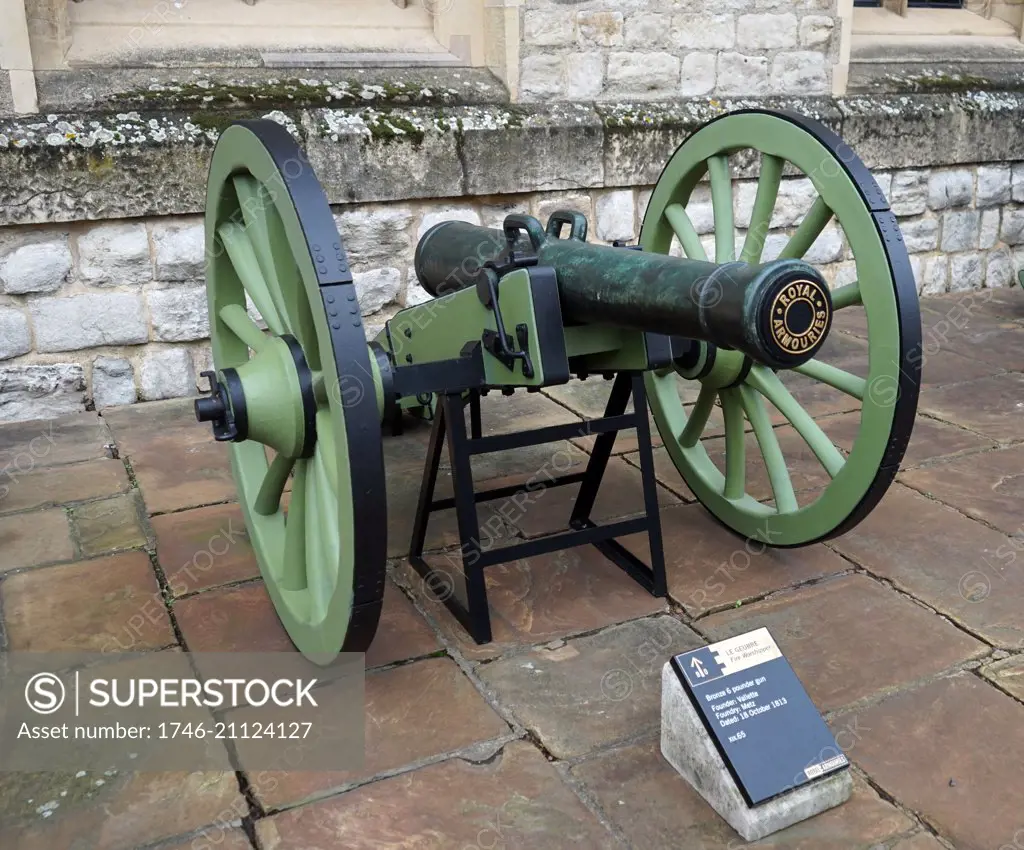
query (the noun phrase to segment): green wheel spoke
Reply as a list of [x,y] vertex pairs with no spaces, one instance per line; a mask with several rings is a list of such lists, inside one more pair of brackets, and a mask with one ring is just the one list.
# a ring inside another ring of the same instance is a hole
[[217,233],[245,290],[262,316],[272,333],[280,337],[287,331],[261,270],[253,245],[244,229],[234,221],[222,223],[217,229]]
[[772,403],[789,422],[808,445],[832,478],[839,474],[845,464],[845,458],[820,427],[792,395],[773,371],[763,366],[754,366],[747,379],[748,383]]
[[329,405],[329,400],[325,376],[322,370],[312,370],[312,384],[314,396],[318,407],[325,408]]
[[794,368],[793,371],[824,383],[838,390],[859,400],[863,401],[867,384],[866,380],[830,364],[813,359]]
[[833,216],[833,212],[823,198],[819,196],[781,253],[779,259],[798,259],[803,257],[821,234]]
[[664,215],[676,236],[679,240],[686,258],[703,261],[707,261],[707,255],[689,216],[684,207],[679,204],[673,204],[665,209]]
[[309,461],[310,468],[305,481],[306,520],[304,525],[306,554],[305,567],[305,578],[308,595],[308,613],[309,621],[315,623],[322,619],[327,610],[330,588],[327,578],[328,570],[328,556],[323,535],[325,524],[330,522],[330,517],[322,503],[320,485],[317,479],[315,458]]
[[730,174],[728,157],[723,154],[709,158],[708,164],[715,228],[716,262],[720,264],[735,261],[735,235],[732,179]]
[[759,181],[749,227],[740,258],[742,262],[756,264],[760,262],[775,206],[782,177],[784,162],[782,158],[767,153],[762,155]]
[[282,590],[298,591],[306,589],[305,563],[306,559],[306,484],[309,461],[305,459],[299,459],[296,463],[294,473],[292,495],[287,511],[284,556],[279,573]]
[[322,459],[322,470],[332,491],[336,493],[339,491],[338,468],[338,460],[335,439],[329,410],[322,409],[316,413],[317,435],[317,451]]
[[830,293],[834,310],[841,310],[847,307],[862,304],[862,300],[859,282],[854,282],[838,288]]
[[228,329],[251,349],[257,353],[263,349],[268,339],[262,330],[251,318],[243,307],[237,304],[229,304],[222,308],[218,314],[221,320]]
[[679,436],[679,443],[686,448],[691,448],[697,444],[706,427],[713,409],[718,394],[717,390],[705,385],[701,389],[698,398],[682,432]]
[[790,513],[798,510],[798,505],[787,465],[776,435],[770,421],[762,399],[748,386],[742,385],[738,388],[744,412],[751,424],[763,458],[776,504],[777,513]]
[[271,516],[279,511],[281,498],[295,462],[295,458],[288,457],[282,454],[277,454],[271,463],[260,487],[254,505],[254,511],[263,516]]
[[296,337],[310,362],[318,361],[317,335],[300,272],[291,251],[286,228],[273,198],[274,193],[283,193],[287,191],[283,185],[261,185],[248,175],[236,175],[233,180],[248,231],[254,235],[254,247],[277,307],[291,333]]
[[746,459],[745,422],[744,412],[741,399],[735,389],[726,389],[721,392],[721,401],[725,423],[726,439],[726,475],[723,495],[728,499],[735,500],[742,498],[745,494]]
[[[318,443],[312,461],[314,472],[309,478],[315,497],[321,522],[313,532],[319,535],[322,558],[315,563],[310,563],[307,568],[307,581],[315,599],[320,598],[328,600],[333,593],[336,584],[341,555],[341,544],[338,526],[338,500],[335,492],[330,485],[325,466],[325,460],[322,443]],[[326,614],[326,602],[321,609]],[[320,606],[314,606],[320,611]]]

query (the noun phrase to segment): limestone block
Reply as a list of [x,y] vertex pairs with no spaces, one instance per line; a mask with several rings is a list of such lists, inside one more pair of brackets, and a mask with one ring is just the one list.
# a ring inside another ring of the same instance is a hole
[[993,166],[979,166],[977,176],[977,207],[984,208],[1004,204],[1010,202],[1012,193],[1012,184],[1011,167],[1007,165],[995,165]]
[[957,170],[943,170],[932,172],[928,182],[928,206],[934,210],[942,210],[953,207],[969,206],[973,200],[974,192],[974,174],[970,170],[959,169]]
[[618,240],[632,240],[636,238],[635,207],[633,190],[617,190],[602,194],[597,198],[596,205],[597,220],[596,235],[598,239],[607,242]]
[[5,255],[0,252],[0,291],[9,294],[22,294],[54,291],[61,287],[67,279],[72,266],[72,259],[66,238],[22,244]]
[[361,312],[364,317],[378,312],[388,305],[396,302],[402,287],[401,271],[396,268],[384,268],[361,272],[356,272],[353,276]]
[[941,249],[945,252],[953,252],[975,250],[979,247],[980,235],[980,214],[976,211],[951,211],[943,214]]
[[682,63],[680,95],[687,97],[706,94],[711,92],[715,89],[717,78],[716,72],[717,56],[713,53],[707,53],[691,52],[686,55]]
[[719,14],[679,14],[672,17],[671,30],[671,41],[677,48],[704,50],[721,50],[732,49],[736,43],[736,21],[734,16]]
[[210,334],[206,286],[194,286],[180,285],[172,288],[150,291],[147,296],[152,322],[154,339],[169,342],[191,341],[208,338]]
[[927,173],[922,171],[899,171],[892,176],[891,191],[889,198],[892,212],[899,217],[918,215],[924,213],[927,206],[928,194],[928,186]]
[[927,252],[936,250],[938,246],[939,221],[928,217],[901,222],[900,226],[908,253],[916,253]]
[[978,289],[982,287],[984,272],[983,255],[976,253],[956,254],[950,258],[950,292],[957,292]]
[[411,261],[414,247],[409,229],[413,219],[413,212],[405,206],[387,206],[389,207],[345,209],[335,216],[336,225],[343,240],[351,267],[356,270],[373,268]]
[[941,254],[926,258],[923,276],[923,284],[920,295],[938,295],[946,292],[948,288],[949,266],[949,260],[947,256]]
[[40,352],[70,351],[105,345],[129,345],[148,342],[148,330],[144,315],[141,296],[129,293],[104,293],[42,298],[29,303],[36,336],[36,349]]
[[592,100],[600,96],[604,90],[605,80],[605,58],[602,52],[586,52],[584,53],[573,53],[566,57],[566,69],[567,97],[572,100]]
[[577,13],[577,25],[581,40],[585,43],[592,44],[602,47],[617,47],[622,45],[624,41],[624,18],[621,12],[599,11],[587,11]]
[[101,356],[93,360],[92,383],[92,397],[97,410],[113,406],[134,403],[137,399],[137,393],[132,365],[127,359]]
[[146,401],[195,395],[195,379],[191,358],[186,348],[165,348],[148,351],[142,361],[140,369],[140,382],[141,398]]
[[815,51],[795,51],[777,55],[772,66],[771,87],[773,92],[791,95],[826,94],[829,90],[829,79],[830,61],[822,54]]
[[721,53],[718,57],[718,90],[723,94],[750,95],[765,94],[768,88],[768,60],[761,56],[749,56],[738,53]]
[[835,27],[835,19],[831,17],[822,15],[806,15],[800,19],[799,33],[801,46],[808,48],[819,48],[826,52]]
[[59,363],[46,365],[24,365],[0,367],[0,421],[8,421],[49,418],[85,410],[85,384],[83,367],[78,364]]
[[0,360],[6,360],[27,353],[31,348],[31,341],[27,317],[21,310],[12,308],[0,307]]
[[796,16],[789,13],[783,14],[749,14],[740,16],[737,23],[737,47],[741,50],[768,50],[794,48],[798,46],[798,24]]
[[145,226],[141,224],[109,224],[95,227],[78,238],[78,248],[79,258],[78,275],[84,282],[96,286],[115,286],[139,284],[152,280],[153,270],[149,250],[149,242]]
[[155,276],[158,281],[199,281],[204,278],[205,244],[205,231],[203,223],[199,221],[191,224],[181,224],[157,222],[153,225],[152,233],[155,261]]
[[679,58],[669,53],[614,52],[609,55],[607,77],[609,87],[620,96],[669,97],[675,94],[679,87],[681,63]]

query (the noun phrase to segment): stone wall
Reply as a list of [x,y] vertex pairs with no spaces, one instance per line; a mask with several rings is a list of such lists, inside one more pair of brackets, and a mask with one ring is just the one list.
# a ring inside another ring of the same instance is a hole
[[523,10],[520,95],[524,101],[550,100],[654,99],[704,95],[823,94],[831,91],[831,76],[838,50],[839,23],[836,0],[694,0],[682,4],[674,0],[628,0],[617,2],[594,0],[527,0]]
[[[203,269],[202,221],[195,215],[62,226],[0,228],[0,419],[30,418],[110,405],[195,394],[198,374],[210,366]],[[1018,268],[1024,267],[1024,162],[965,167],[885,171],[875,174],[900,220],[920,292],[927,294],[1009,285]],[[465,198],[454,205],[450,200],[355,205],[336,208],[336,222],[347,243],[368,333],[375,334],[398,308],[426,299],[410,271],[417,238],[437,221],[455,218],[496,227],[509,212],[529,212],[544,219],[557,208],[577,208],[591,219],[591,239],[605,242],[636,239],[652,187]],[[775,257],[816,196],[807,179],[785,179],[764,258]],[[834,286],[855,279],[855,268],[840,229],[828,227],[806,257],[821,267]],[[713,220],[708,190],[699,186],[687,210],[713,255]],[[756,182],[749,180],[736,183],[736,222],[741,229],[748,219]]]

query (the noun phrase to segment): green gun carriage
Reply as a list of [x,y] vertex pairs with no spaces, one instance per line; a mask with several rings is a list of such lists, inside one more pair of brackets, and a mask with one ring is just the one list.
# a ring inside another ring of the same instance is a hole
[[[668,161],[651,198],[636,247],[589,243],[585,216],[565,209],[544,223],[528,216],[509,216],[500,230],[447,221],[425,233],[416,250],[416,275],[433,299],[401,311],[368,343],[344,245],[314,171],[287,130],[270,121],[239,121],[221,135],[211,165],[207,209],[207,278],[214,364],[209,395],[196,401],[196,414],[227,444],[249,534],[276,611],[297,649],[316,662],[328,663],[341,651],[365,651],[377,630],[384,592],[387,525],[382,425],[398,422],[404,410],[434,419],[409,557],[431,587],[478,642],[491,640],[484,569],[494,564],[581,544],[593,545],[656,596],[667,593],[647,406],[667,452],[686,484],[716,520],[740,536],[778,547],[804,546],[845,533],[872,512],[894,479],[913,428],[919,390],[921,330],[915,281],[895,216],[867,168],[835,134],[815,121],[783,111],[745,110],[714,119],[692,134]],[[473,455],[576,437],[581,431],[594,437],[588,465],[548,486],[580,486],[566,531],[495,550],[481,547],[477,503],[515,495],[516,487],[476,492],[469,463]],[[489,392],[535,391],[589,376],[614,379],[604,416],[589,422],[484,437],[479,397]],[[601,525],[590,515],[617,433],[636,428],[646,514]],[[842,452],[787,385],[790,376],[830,388],[855,403],[854,434]],[[808,177],[817,197],[776,258],[761,262],[784,173]],[[433,510],[456,508],[462,545],[453,574],[441,581],[423,558],[427,522]],[[832,222],[842,230],[856,267],[856,281],[831,289],[818,269],[801,259]],[[784,421],[798,435],[825,473],[825,486],[796,492],[776,426]],[[744,239],[737,245],[732,158],[757,163],[757,186]],[[866,339],[867,363],[858,373],[830,361],[831,341],[848,316]],[[707,182],[714,211],[713,248],[704,244],[685,209],[696,187]],[[433,487],[447,442],[455,496],[437,500]],[[617,541],[641,531],[649,536],[651,560],[644,564]],[[763,464],[772,497],[758,499],[749,492],[750,462]],[[725,457],[712,458],[701,436],[720,416]],[[254,304],[265,328],[247,310]],[[290,504],[281,498],[291,480]]]

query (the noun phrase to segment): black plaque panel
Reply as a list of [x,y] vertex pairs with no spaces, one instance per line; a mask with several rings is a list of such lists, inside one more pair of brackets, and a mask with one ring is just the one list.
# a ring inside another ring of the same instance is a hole
[[825,722],[767,629],[761,629],[673,657],[672,665],[748,805],[755,806],[802,785],[850,766]]

